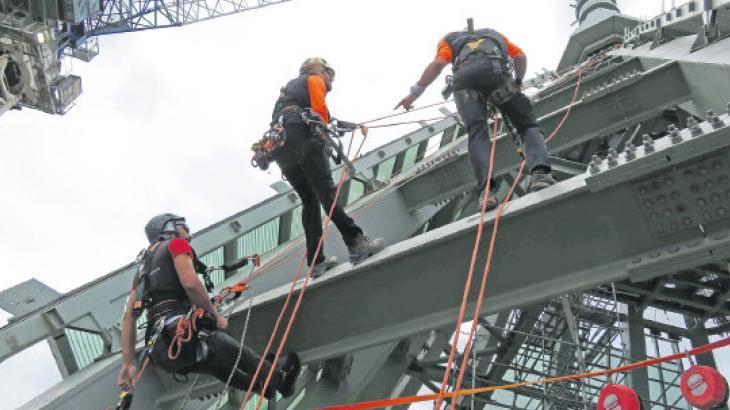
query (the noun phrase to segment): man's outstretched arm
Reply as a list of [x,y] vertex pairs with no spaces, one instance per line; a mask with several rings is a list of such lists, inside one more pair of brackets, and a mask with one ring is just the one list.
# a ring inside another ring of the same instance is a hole
[[401,106],[407,110],[409,110],[413,107],[413,103],[434,80],[440,75],[443,70],[449,63],[449,62],[437,57],[428,65],[415,85],[411,87],[410,93],[397,104],[394,109],[398,109]]

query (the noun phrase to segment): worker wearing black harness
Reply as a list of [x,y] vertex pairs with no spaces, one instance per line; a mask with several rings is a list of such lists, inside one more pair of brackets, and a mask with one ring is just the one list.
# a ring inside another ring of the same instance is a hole
[[[221,315],[212,303],[208,293],[197,276],[194,264],[196,260],[195,252],[189,244],[190,234],[184,218],[169,213],[156,216],[147,223],[144,230],[151,245],[144,251],[139,271],[135,277],[122,327],[122,353],[123,363],[118,379],[119,385],[126,391],[131,391],[137,369],[135,360],[136,320],[143,311],[147,311],[146,345],[152,345],[149,357],[153,363],[168,372],[184,375],[190,373],[202,373],[214,376],[225,383],[233,371],[231,387],[246,390],[261,358],[247,347],[243,346],[237,368],[233,370],[239,351],[239,342],[224,332],[228,325],[227,319]],[[293,394],[295,381],[301,369],[298,356],[292,352],[282,362],[280,366],[273,366],[268,362],[264,362],[255,390],[260,393],[264,381],[270,371],[274,372],[264,397],[273,398],[277,391],[286,397]],[[180,318],[184,318],[194,306],[204,309],[205,314],[196,324],[196,330],[191,332],[192,337],[187,341],[171,348]]]
[[[527,162],[527,169],[531,174],[528,191],[532,192],[551,186],[556,182],[550,174],[549,158],[544,136],[538,126],[530,101],[521,91],[521,84],[526,72],[527,59],[522,50],[497,31],[490,29],[468,30],[449,33],[439,43],[436,57],[427,67],[419,80],[395,108],[402,107],[410,111],[414,102],[450,62],[453,68],[452,84],[455,101],[459,114],[467,129],[469,140],[468,145],[470,158],[476,177],[480,196],[486,186],[491,145],[489,134],[487,101],[491,101],[514,126],[521,137]],[[490,195],[486,209],[494,209],[498,203],[495,195]],[[514,64],[514,78],[510,65],[510,56]],[[492,180],[490,186],[493,191],[497,188]]]
[[[313,266],[311,275],[316,278],[336,264],[336,257],[325,258],[323,247],[314,261],[314,257],[322,232],[320,204],[329,212],[335,199],[336,189],[332,176],[325,141],[307,122],[306,115],[312,115],[325,124],[332,122],[325,100],[326,94],[331,90],[335,72],[326,60],[317,57],[307,59],[301,66],[298,77],[290,81],[282,88],[272,114],[272,126],[278,123],[283,129],[286,142],[276,152],[274,157],[283,174],[301,199],[302,205],[302,223],[305,233],[308,265]],[[384,240],[380,238],[372,240],[363,235],[363,231],[345,212],[341,205],[336,204],[332,213],[332,220],[340,232],[349,252],[351,263],[357,263],[384,248]],[[358,128],[367,135],[367,127],[339,120],[338,127],[354,129]]]

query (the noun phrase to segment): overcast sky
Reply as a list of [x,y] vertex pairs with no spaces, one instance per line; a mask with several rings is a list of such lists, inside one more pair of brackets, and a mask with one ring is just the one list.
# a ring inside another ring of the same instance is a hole
[[[338,71],[328,103],[336,117],[352,121],[362,121],[388,113],[405,94],[435,53],[436,43],[446,32],[463,28],[467,17],[474,17],[476,26],[488,26],[501,31],[528,54],[529,74],[543,67],[555,69],[576,20],[569,0],[411,0],[391,1],[298,0],[180,28],[117,35],[100,38],[100,54],[90,63],[66,60],[65,69],[82,77],[84,92],[66,116],[54,116],[30,110],[12,111],[0,117],[0,216],[0,258],[3,262],[0,290],[34,277],[63,293],[128,263],[146,243],[142,227],[151,216],[168,210],[185,216],[195,231],[263,200],[274,193],[268,186],[280,178],[278,169],[266,174],[250,167],[250,145],[266,129],[279,88],[296,75],[300,63],[309,56],[324,56]],[[45,342],[0,365],[0,384],[14,395],[0,394],[0,409],[20,405],[59,379]],[[661,12],[661,0],[618,0],[624,14],[651,17]],[[387,131],[373,130],[366,148],[376,147],[415,128],[408,126]],[[417,102],[422,105],[440,100],[440,79]],[[435,113],[412,114],[415,120]],[[0,311],[0,326],[9,316]]]

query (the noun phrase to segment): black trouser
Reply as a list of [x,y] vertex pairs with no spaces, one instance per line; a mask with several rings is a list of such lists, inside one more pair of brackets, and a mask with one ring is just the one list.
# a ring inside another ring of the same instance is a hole
[[[305,233],[308,265],[312,265],[315,252],[322,233],[322,227],[320,203],[328,213],[333,203],[336,193],[336,187],[332,178],[329,160],[323,144],[312,136],[309,126],[299,121],[287,121],[285,118],[284,125],[287,139],[285,145],[277,151],[277,161],[285,177],[299,196],[302,203],[302,223]],[[343,240],[347,246],[352,246],[357,236],[362,234],[362,230],[345,212],[341,205],[336,204],[332,214],[332,220],[342,235]],[[324,260],[324,250],[321,248],[315,264]]]
[[[491,144],[486,98],[499,88],[504,86],[512,78],[507,75],[493,73],[491,64],[479,60],[462,65],[454,75],[455,102],[460,116],[467,129],[468,137],[468,146],[471,163],[475,173],[479,190],[483,190],[487,181]],[[543,133],[538,127],[532,106],[529,100],[522,92],[518,92],[511,98],[505,102],[498,105],[500,112],[509,119],[516,129],[522,139],[524,145],[528,173],[539,167],[544,167],[549,171],[549,156]],[[493,180],[491,186],[496,188]]]
[[[215,377],[224,383],[226,383],[232,370],[233,374],[230,385],[235,388],[247,391],[260,360],[260,356],[244,345],[241,352],[241,357],[235,370],[232,369],[239,352],[239,342],[226,333],[220,330],[212,330],[207,338],[208,355],[204,361],[196,363],[196,355],[201,353],[201,340],[198,333],[194,334],[191,340],[182,344],[181,351],[177,359],[171,360],[168,356],[168,346],[175,332],[176,321],[168,321],[160,339],[155,344],[152,355],[152,361],[164,370],[181,374],[194,373],[202,373]],[[257,393],[261,392],[265,381],[272,368],[271,362],[264,361],[253,391]],[[281,372],[277,369],[272,376],[268,387],[266,396],[271,397],[276,391],[282,382]]]

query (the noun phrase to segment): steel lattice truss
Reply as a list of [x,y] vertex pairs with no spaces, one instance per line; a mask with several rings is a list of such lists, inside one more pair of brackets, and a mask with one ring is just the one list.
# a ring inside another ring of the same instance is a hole
[[174,27],[233,14],[249,10],[286,2],[291,0],[258,0],[254,1],[240,0],[101,0],[102,11],[98,16],[90,18],[84,23],[88,35],[98,35],[145,30],[157,28]]

